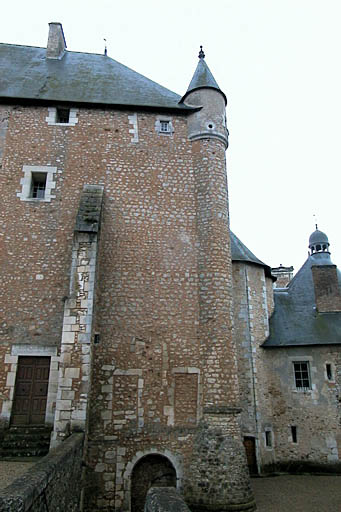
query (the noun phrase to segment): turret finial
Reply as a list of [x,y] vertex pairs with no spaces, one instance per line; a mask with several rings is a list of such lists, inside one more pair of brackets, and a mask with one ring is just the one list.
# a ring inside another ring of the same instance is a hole
[[201,45],[200,44],[200,49],[198,57],[199,59],[203,59],[205,58],[205,54],[203,50],[203,46]]

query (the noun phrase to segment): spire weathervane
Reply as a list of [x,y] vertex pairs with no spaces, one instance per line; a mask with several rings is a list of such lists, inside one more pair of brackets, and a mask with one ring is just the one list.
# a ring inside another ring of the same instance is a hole
[[315,227],[317,231],[318,229],[317,218],[316,214],[313,214],[314,219],[315,223]]
[[203,46],[201,45],[200,44],[200,49],[198,57],[199,59],[203,59],[205,58],[205,54],[203,50]]

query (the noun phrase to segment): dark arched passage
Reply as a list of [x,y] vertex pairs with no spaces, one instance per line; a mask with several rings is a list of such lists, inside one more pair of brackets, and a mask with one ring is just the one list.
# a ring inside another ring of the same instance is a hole
[[143,512],[146,495],[150,487],[176,487],[176,472],[172,464],[169,459],[161,455],[155,454],[151,454],[141,458],[136,464],[133,469],[131,479],[131,512]]

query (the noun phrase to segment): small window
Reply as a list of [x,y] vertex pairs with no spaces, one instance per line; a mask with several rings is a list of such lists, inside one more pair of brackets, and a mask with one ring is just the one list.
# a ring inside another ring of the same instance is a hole
[[75,108],[59,107],[48,107],[48,116],[46,117],[46,121],[49,126],[64,125],[70,126],[74,126],[78,123],[78,119],[77,115],[79,110]]
[[32,201],[49,202],[56,197],[53,193],[56,186],[55,174],[57,173],[57,168],[50,166],[38,166],[24,165],[23,170],[24,176],[21,178],[20,183],[22,187],[20,192],[17,192],[17,197],[19,197],[21,201]]
[[301,361],[303,362],[293,362],[294,368],[295,384],[297,389],[302,390],[310,390],[311,388],[310,372],[309,367],[309,362],[305,361]]
[[265,441],[266,447],[272,447],[272,432],[268,430],[266,431],[265,432]]
[[327,378],[330,382],[331,381],[333,380],[332,365],[330,363],[327,363],[326,366],[326,372]]
[[67,124],[69,123],[70,113],[70,109],[66,108],[61,108],[57,107],[56,110],[56,123],[61,124]]
[[161,120],[160,123],[160,132],[165,133],[169,133],[170,131],[170,123],[169,121],[165,121]]
[[171,118],[167,118],[163,116],[161,116],[156,119],[155,124],[155,130],[161,135],[171,135],[174,133],[174,129]]
[[45,173],[33,172],[32,175],[32,180],[31,197],[33,198],[40,199],[44,199],[45,195],[46,185],[47,174]]
[[297,427],[295,426],[291,426],[291,433],[292,441],[293,443],[297,443]]

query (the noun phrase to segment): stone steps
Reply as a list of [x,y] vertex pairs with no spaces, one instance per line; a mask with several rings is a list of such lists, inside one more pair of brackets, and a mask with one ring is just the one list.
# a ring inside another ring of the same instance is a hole
[[32,457],[41,457],[47,454],[49,450],[51,429],[44,427],[28,427],[12,427],[4,431],[0,435],[0,458]]

